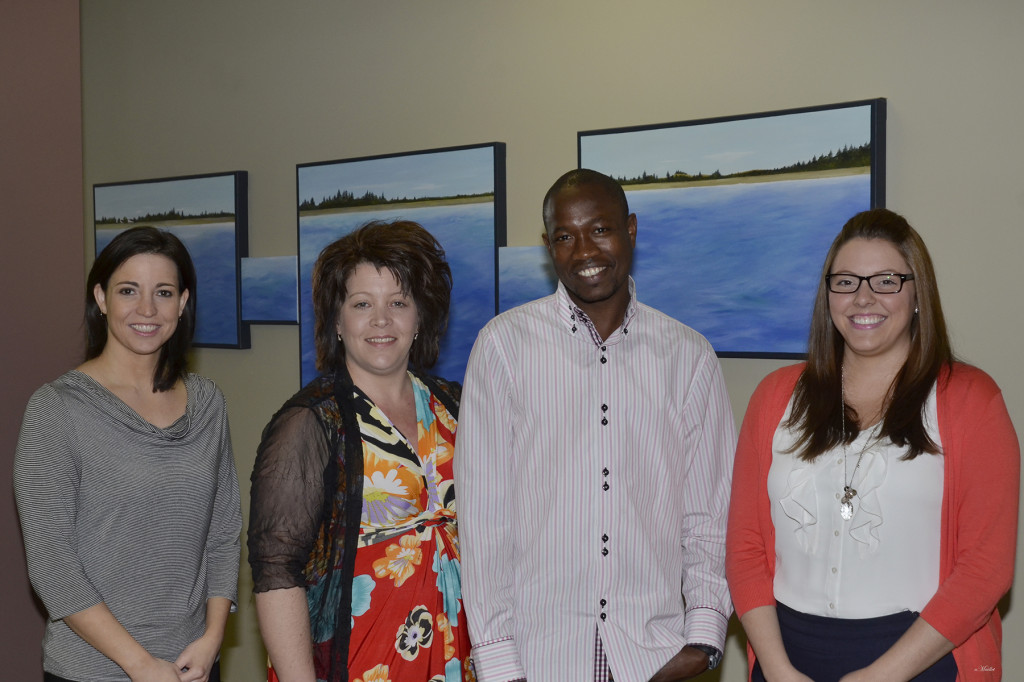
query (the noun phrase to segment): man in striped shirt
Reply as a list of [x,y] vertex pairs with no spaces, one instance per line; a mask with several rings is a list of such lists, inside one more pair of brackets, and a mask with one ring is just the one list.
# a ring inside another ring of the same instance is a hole
[[637,301],[630,272],[638,224],[619,185],[606,175],[583,169],[562,175],[543,200],[544,238],[560,283],[554,294],[497,316],[479,334],[468,365],[455,456],[464,597],[477,675],[482,682],[576,682],[659,682],[689,679],[718,664],[732,607],[724,575],[725,534],[736,426],[714,349],[697,332]]

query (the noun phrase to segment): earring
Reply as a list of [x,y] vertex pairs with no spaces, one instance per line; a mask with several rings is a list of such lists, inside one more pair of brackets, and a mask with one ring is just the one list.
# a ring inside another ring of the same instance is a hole
[[340,343],[342,341],[342,337],[340,333],[337,333],[337,339]]
[[417,331],[414,335],[413,339],[414,341],[418,339],[419,334]]
[[916,316],[919,312],[919,311],[918,307],[915,306],[914,313]]

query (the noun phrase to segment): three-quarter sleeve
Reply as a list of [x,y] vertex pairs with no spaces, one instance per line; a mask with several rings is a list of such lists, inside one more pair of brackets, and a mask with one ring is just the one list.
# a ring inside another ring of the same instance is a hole
[[230,434],[226,403],[223,395],[217,390],[218,409],[221,413],[219,438],[217,446],[217,484],[206,548],[208,560],[207,579],[208,598],[223,597],[231,600],[233,605],[237,605],[239,559],[240,553],[241,513],[238,481]]
[[100,603],[104,600],[86,574],[78,553],[79,541],[76,528],[78,509],[80,470],[75,458],[74,429],[68,407],[55,390],[48,385],[39,389],[32,397],[26,409],[16,451],[14,471],[14,487],[24,540],[30,581],[45,606],[50,618],[60,619]]
[[327,433],[313,410],[303,407],[292,407],[279,412],[264,431],[251,479],[251,500],[248,536],[249,559],[256,593],[276,589],[306,586],[304,573],[319,529],[324,503],[324,469],[332,452]]

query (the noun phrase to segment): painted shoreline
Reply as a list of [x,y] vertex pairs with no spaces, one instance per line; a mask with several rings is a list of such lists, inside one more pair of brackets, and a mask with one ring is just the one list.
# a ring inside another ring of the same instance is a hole
[[347,213],[394,210],[405,207],[412,208],[418,208],[436,206],[447,206],[482,203],[493,203],[495,197],[491,196],[481,197],[458,197],[452,198],[388,203],[371,205],[300,211],[300,216],[314,216]]
[[815,171],[798,172],[735,178],[726,178],[690,181],[662,182],[623,185],[624,191],[635,191],[678,188],[683,187],[697,187],[786,181],[787,180],[806,180],[869,174],[871,169],[867,166],[861,167]]
[[179,220],[170,220],[152,221],[142,220],[130,223],[104,223],[95,225],[97,230],[112,230],[121,231],[133,227],[147,226],[158,227],[166,227],[184,225],[227,224],[235,222],[235,216],[230,217],[208,218],[187,218]]

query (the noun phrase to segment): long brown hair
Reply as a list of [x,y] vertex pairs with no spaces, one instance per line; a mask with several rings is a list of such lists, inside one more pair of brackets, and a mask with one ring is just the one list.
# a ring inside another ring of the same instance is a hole
[[106,346],[108,335],[107,319],[101,312],[93,291],[98,284],[105,292],[113,273],[125,262],[135,255],[150,254],[164,256],[173,262],[177,270],[179,295],[187,291],[189,295],[174,332],[160,350],[153,383],[154,393],[172,389],[177,381],[184,378],[187,372],[188,353],[191,346],[195,326],[197,298],[196,286],[197,276],[190,254],[182,242],[173,233],[150,226],[138,226],[126,230],[115,236],[96,258],[88,275],[85,296],[86,346],[85,359],[89,360],[99,356]]
[[938,448],[928,435],[923,420],[923,406],[943,367],[952,363],[954,359],[943,315],[932,261],[921,237],[902,216],[886,209],[872,209],[853,216],[844,226],[832,244],[825,260],[813,309],[809,339],[807,364],[795,388],[792,411],[786,426],[797,432],[798,438],[792,450],[808,461],[831,449],[854,440],[859,433],[857,413],[849,407],[834,398],[842,395],[842,366],[845,343],[831,319],[826,278],[840,249],[853,239],[883,239],[892,244],[904,258],[914,276],[918,312],[913,317],[910,328],[911,343],[906,361],[894,379],[884,411],[881,437],[888,437],[896,446],[908,448],[904,459],[912,459],[922,453],[938,453]]

